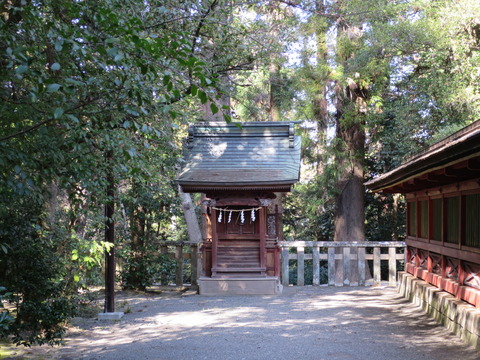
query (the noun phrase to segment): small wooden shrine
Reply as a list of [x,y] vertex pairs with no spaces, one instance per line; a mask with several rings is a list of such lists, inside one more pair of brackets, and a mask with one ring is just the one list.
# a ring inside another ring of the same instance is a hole
[[299,179],[301,140],[294,133],[294,122],[255,122],[236,124],[217,122],[192,124],[189,129],[189,137],[186,145],[185,166],[176,180],[185,193],[202,193],[203,236],[201,250],[202,256],[203,274],[198,281],[201,294],[275,294],[281,291],[279,276],[279,250],[276,243],[282,240],[279,225],[281,214],[279,195],[290,191],[292,186]]
[[407,203],[406,271],[411,274],[480,308],[480,121],[477,121],[412,158],[394,170],[366,183],[367,187],[374,191],[405,194]]

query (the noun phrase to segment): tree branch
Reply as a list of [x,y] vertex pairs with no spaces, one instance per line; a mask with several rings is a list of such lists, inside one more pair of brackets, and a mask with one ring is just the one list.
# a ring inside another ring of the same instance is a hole
[[150,29],[164,26],[169,23],[176,22],[180,20],[195,18],[198,16],[188,15],[190,16],[182,16],[174,18],[158,23],[149,26],[145,26],[144,29],[146,30],[150,30]]
[[29,127],[20,131],[1,138],[0,137],[0,142],[6,141],[7,140],[18,136],[23,135],[40,127],[41,126],[46,124],[56,119],[52,118],[49,118],[36,124]]
[[[20,136],[32,131],[46,124],[55,120],[55,118],[49,118],[15,133],[0,138],[0,142],[2,142],[18,136]],[[99,98],[98,96],[94,96],[90,98],[89,97],[88,102],[83,102],[71,108],[63,114],[66,114],[72,111],[80,108],[87,105],[87,104],[91,104],[97,101]],[[31,104],[29,105],[38,112],[44,113],[46,112],[41,111]]]
[[202,29],[205,22],[206,17],[207,18],[211,11],[213,11],[217,4],[217,0],[213,0],[213,1],[207,10],[202,16],[198,24],[196,31],[195,31],[191,49],[191,53],[192,55],[195,51],[195,47],[199,38],[201,30]]

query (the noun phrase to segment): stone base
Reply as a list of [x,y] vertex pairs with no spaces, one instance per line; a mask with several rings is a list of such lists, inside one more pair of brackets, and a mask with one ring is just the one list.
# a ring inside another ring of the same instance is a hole
[[108,312],[104,313],[98,313],[98,320],[119,320],[124,316],[124,312]]
[[430,316],[480,351],[480,309],[476,308],[472,305],[457,299],[452,295],[432,285],[405,272],[398,272],[399,284],[399,293],[410,301],[419,306]]
[[249,277],[227,278],[215,278],[201,277],[198,281],[200,295],[206,295],[210,296],[219,295],[272,295],[281,294],[283,289],[278,277]]

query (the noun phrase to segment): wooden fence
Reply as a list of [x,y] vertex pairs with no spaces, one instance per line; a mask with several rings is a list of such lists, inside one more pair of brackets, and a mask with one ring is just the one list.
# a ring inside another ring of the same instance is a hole
[[[175,260],[175,286],[182,286],[184,282],[184,274],[191,278],[191,285],[196,286],[199,275],[199,259],[198,252],[199,244],[195,242],[162,242],[160,245],[160,253],[169,255],[173,259]],[[190,274],[185,274],[185,259],[189,259],[190,265]],[[166,283],[165,276],[161,282]]]
[[297,269],[297,286],[305,286],[305,260],[311,260],[313,276],[312,285],[320,285],[320,269],[326,267],[328,276],[327,284],[333,286],[362,286],[366,285],[367,276],[371,271],[369,263],[373,266],[373,284],[381,283],[381,265],[383,260],[388,266],[388,280],[390,285],[396,286],[397,261],[404,261],[405,242],[336,242],[328,241],[322,242],[302,241],[285,242],[279,242],[281,249],[281,270],[282,282],[284,286],[291,284],[289,277],[291,260],[295,260]]
[[[313,276],[312,285],[320,285],[320,273],[322,268],[327,270],[328,277],[327,284],[333,286],[364,286],[369,279],[367,275],[373,272],[372,283],[381,283],[381,275],[382,261],[385,267],[388,267],[388,280],[390,285],[396,285],[397,262],[404,261],[405,242],[360,242],[356,243],[344,242],[285,241],[279,243],[281,250],[281,270],[282,282],[284,286],[292,284],[290,277],[290,270],[292,262],[296,262],[296,285],[305,286],[305,272],[311,270]],[[160,253],[169,255],[175,262],[175,282],[177,286],[181,286],[185,275],[191,278],[191,284],[196,286],[200,271],[199,243],[191,242],[162,242],[160,246]],[[185,274],[185,259],[189,259],[190,265],[189,274]],[[306,268],[306,261],[311,263],[312,269]]]

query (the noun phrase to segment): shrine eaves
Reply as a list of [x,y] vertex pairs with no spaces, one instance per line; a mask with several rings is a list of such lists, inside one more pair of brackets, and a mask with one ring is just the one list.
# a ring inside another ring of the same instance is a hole
[[230,123],[210,122],[191,125],[189,129],[189,135],[185,157],[185,165],[176,180],[185,192],[204,192],[225,189],[241,191],[250,190],[269,190],[283,192],[289,192],[292,186],[299,178],[301,147],[301,138],[294,135],[294,122],[252,122],[236,124]]

